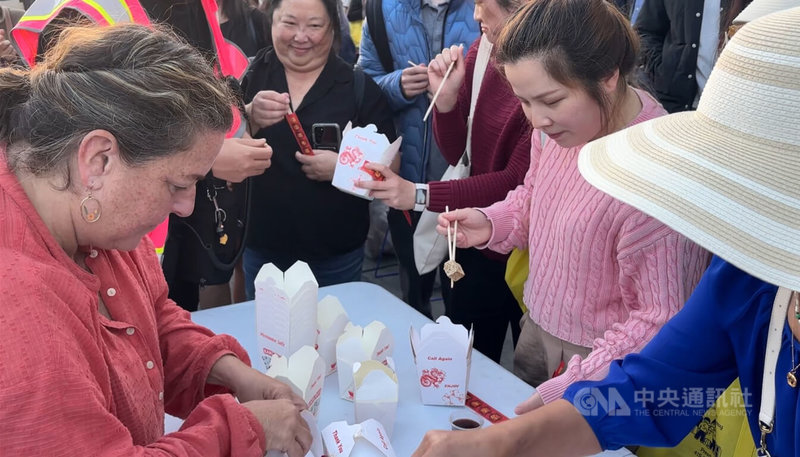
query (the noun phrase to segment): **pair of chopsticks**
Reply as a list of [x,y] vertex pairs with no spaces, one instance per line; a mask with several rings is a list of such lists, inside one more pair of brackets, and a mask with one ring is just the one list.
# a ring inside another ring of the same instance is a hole
[[[456,239],[458,227],[458,221],[457,218],[454,222],[453,232],[451,236],[451,226],[449,222],[447,226],[448,246],[448,255],[450,261],[455,261],[456,251]],[[450,285],[451,289],[454,286],[454,282],[452,278],[451,279]],[[449,213],[449,207],[450,206],[446,205],[445,210],[446,213]]]
[[[447,70],[445,74],[439,87],[435,93],[428,108],[423,117],[423,122],[426,122],[434,106],[436,101],[454,66],[455,62],[456,61],[452,61]],[[413,66],[418,66],[412,61],[408,59],[408,63]]]

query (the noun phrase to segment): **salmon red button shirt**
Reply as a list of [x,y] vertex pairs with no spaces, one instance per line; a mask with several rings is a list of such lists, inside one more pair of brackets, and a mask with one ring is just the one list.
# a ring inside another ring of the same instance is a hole
[[[249,364],[246,352],[231,336],[215,334],[191,322],[190,315],[167,298],[167,288],[153,246],[146,237],[134,251],[127,252],[86,248],[86,263],[91,273],[82,269],[65,253],[47,229],[13,174],[8,171],[4,154],[0,151],[0,360],[0,448],[5,455],[103,455],[264,456],[266,443],[259,421],[224,388],[204,383],[213,365],[222,355],[233,354]],[[164,412],[186,419],[180,432],[164,436]],[[113,320],[99,313],[97,297],[101,296]]]

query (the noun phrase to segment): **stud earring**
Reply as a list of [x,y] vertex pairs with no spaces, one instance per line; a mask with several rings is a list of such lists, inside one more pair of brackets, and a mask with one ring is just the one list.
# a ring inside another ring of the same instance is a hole
[[101,206],[99,201],[95,199],[90,191],[88,196],[83,199],[80,204],[81,215],[84,221],[88,223],[93,223],[98,221],[101,215]]

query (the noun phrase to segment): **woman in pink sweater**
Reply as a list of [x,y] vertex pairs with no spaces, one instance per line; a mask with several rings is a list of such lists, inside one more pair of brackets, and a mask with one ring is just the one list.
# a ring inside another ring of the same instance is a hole
[[516,409],[519,414],[561,397],[568,385],[577,380],[602,378],[611,360],[639,350],[684,303],[707,265],[707,252],[656,220],[592,187],[577,171],[578,152],[586,142],[666,113],[648,93],[633,88],[625,81],[634,69],[638,39],[626,20],[610,3],[590,0],[541,0],[511,21],[501,34],[496,55],[533,128],[531,163],[523,184],[508,194],[505,200],[483,209],[463,209],[439,216],[439,232],[446,233],[448,224],[458,221],[457,246],[479,246],[506,253],[515,247],[530,248],[530,274],[524,289],[524,300],[529,309],[515,353],[514,373],[538,388],[535,394]]

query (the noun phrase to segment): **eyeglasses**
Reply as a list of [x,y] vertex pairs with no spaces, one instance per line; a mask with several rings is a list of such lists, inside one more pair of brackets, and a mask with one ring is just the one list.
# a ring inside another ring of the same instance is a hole
[[280,20],[277,24],[280,28],[287,32],[295,34],[300,33],[304,33],[310,36],[319,36],[327,32],[330,24],[329,22],[321,23],[299,24],[298,22],[291,20]]

